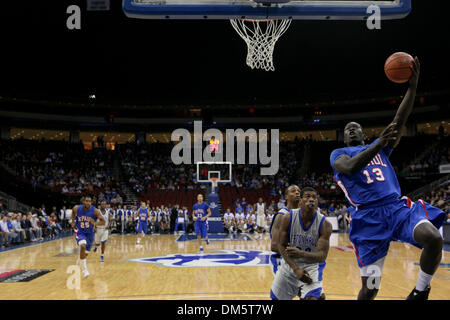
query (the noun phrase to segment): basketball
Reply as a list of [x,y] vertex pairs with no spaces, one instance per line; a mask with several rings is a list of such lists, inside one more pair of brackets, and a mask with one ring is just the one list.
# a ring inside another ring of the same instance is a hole
[[412,74],[411,68],[414,60],[412,56],[406,53],[402,52],[398,52],[391,55],[386,61],[384,68],[386,75],[388,79],[395,83],[403,83],[407,82],[410,78]]

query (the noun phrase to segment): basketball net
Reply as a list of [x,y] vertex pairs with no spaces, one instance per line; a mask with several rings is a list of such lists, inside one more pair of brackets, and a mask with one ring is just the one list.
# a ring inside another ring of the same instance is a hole
[[218,185],[218,178],[216,177],[211,177],[210,180],[212,185],[212,189],[211,193],[215,193],[215,189]]
[[277,41],[289,27],[291,23],[291,19],[274,20],[266,19],[260,19],[256,20],[252,19],[231,19],[230,21],[233,27],[241,37],[247,44],[248,48],[248,52],[246,61],[248,66],[252,68],[261,69],[268,71],[274,71],[273,58],[274,47]]

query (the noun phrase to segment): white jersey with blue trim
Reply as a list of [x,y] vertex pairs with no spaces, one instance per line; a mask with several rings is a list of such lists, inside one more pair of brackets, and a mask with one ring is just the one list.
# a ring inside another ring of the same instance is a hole
[[[315,211],[313,219],[308,227],[304,228],[301,216],[301,209],[295,209],[290,211],[289,240],[289,246],[297,247],[299,249],[303,251],[310,252],[317,252],[317,245],[322,225],[326,217],[317,211]],[[318,263],[310,259],[304,258],[295,258],[294,261],[297,265],[307,264],[311,264]],[[283,262],[282,263],[282,268],[284,263],[285,264],[284,268],[288,268],[291,269],[290,266]]]

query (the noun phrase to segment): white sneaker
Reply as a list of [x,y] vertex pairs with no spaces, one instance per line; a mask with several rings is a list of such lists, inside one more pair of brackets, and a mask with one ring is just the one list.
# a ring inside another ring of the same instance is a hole
[[88,276],[90,275],[87,269],[83,271],[83,274],[84,278],[90,277]]

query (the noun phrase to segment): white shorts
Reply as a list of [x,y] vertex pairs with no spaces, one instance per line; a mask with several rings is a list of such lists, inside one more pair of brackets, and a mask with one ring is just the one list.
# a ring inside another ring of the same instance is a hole
[[257,218],[257,226],[263,228],[266,226],[266,220],[265,216],[261,215],[258,215]]
[[95,234],[95,243],[97,244],[101,242],[106,242],[108,239],[108,230],[103,228],[97,228],[97,232]]
[[307,271],[313,282],[309,285],[299,280],[290,267],[283,262],[281,266],[276,273],[270,292],[271,298],[275,300],[291,300],[298,296],[300,291],[302,299],[309,297],[314,297],[319,299],[322,293],[322,280],[323,270],[325,266],[325,263],[306,264],[301,266],[300,267]]

